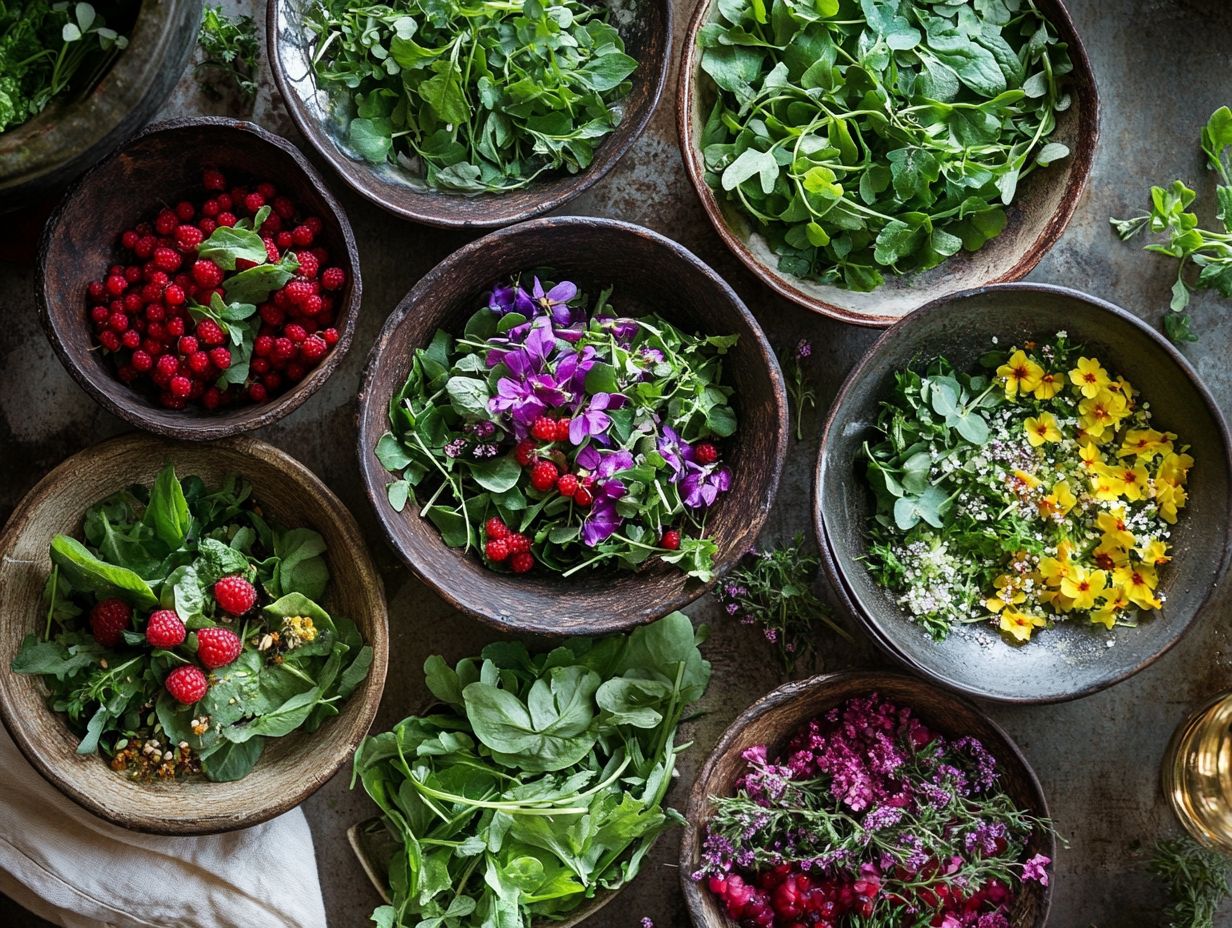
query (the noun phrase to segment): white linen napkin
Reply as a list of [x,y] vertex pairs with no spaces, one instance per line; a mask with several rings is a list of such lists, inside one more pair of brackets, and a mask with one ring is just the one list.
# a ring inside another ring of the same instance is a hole
[[27,761],[0,724],[0,891],[37,915],[63,928],[327,928],[311,835],[302,810],[298,808],[264,824],[236,832],[202,837],[165,837],[132,832],[99,819],[59,793]]

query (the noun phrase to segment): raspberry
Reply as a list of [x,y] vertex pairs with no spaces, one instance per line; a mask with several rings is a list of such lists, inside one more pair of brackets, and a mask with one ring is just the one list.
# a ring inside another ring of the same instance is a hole
[[121,243],[122,247],[128,250],[133,250],[140,239],[140,235],[134,230],[125,230],[121,236]]
[[529,552],[531,545],[530,540],[525,534],[518,533],[508,535],[504,540],[508,546],[510,553],[515,555],[521,553]]
[[319,234],[323,226],[322,220],[318,217],[312,216],[304,220],[303,224],[314,236]]
[[560,476],[556,483],[556,487],[559,493],[566,497],[573,497],[579,489],[579,482],[576,475],[567,473]]
[[283,332],[284,336],[288,338],[297,345],[302,343],[307,338],[307,332],[302,326],[293,323],[286,326]]
[[297,251],[295,256],[299,263],[299,269],[298,273],[302,276],[310,280],[316,277],[320,270],[318,258],[310,251],[302,249]]
[[718,451],[714,444],[708,442],[704,442],[695,446],[694,455],[697,462],[703,465],[711,464],[717,461],[719,457]]
[[179,338],[177,344],[178,352],[182,355],[188,356],[198,351],[199,347],[198,341],[195,337],[186,335]]
[[216,222],[218,226],[234,227],[238,221],[238,219],[231,211],[225,211],[220,213],[216,218]]
[[259,192],[254,192],[246,195],[243,199],[243,207],[248,213],[253,214],[257,213],[265,204],[265,198]]
[[314,363],[320,360],[328,351],[328,346],[323,338],[319,335],[314,334],[306,338],[300,346],[300,356],[305,362]]
[[336,329],[331,327],[323,329],[320,333],[328,346],[332,346],[338,343],[340,335]]
[[156,372],[165,379],[173,377],[177,369],[178,363],[177,359],[171,354],[163,354],[158,359],[156,363]]
[[198,646],[197,657],[207,669],[215,669],[232,663],[239,655],[243,644],[236,633],[224,627],[209,627],[200,629],[196,633]]
[[196,324],[195,337],[203,344],[209,346],[221,345],[225,339],[224,331],[213,319],[205,318]]
[[212,261],[207,259],[198,259],[192,264],[191,272],[194,280],[200,287],[211,289],[217,287],[222,283],[223,277],[222,269]]
[[574,503],[580,507],[584,508],[590,506],[593,502],[593,496],[591,492],[584,487],[580,487],[573,496]]
[[194,665],[182,665],[172,670],[165,679],[165,687],[170,695],[181,704],[188,705],[194,704],[203,698],[209,688],[208,680],[202,670]]
[[131,329],[122,334],[121,343],[123,347],[132,350],[139,348],[141,341],[141,333],[135,329]]
[[509,547],[505,539],[498,538],[487,541],[485,545],[485,553],[488,560],[494,562],[501,562],[506,560],[510,555]]
[[516,574],[521,574],[529,572],[534,566],[534,556],[528,551],[523,551],[513,555],[510,560],[510,568]]
[[663,533],[660,543],[660,547],[673,551],[678,550],[680,546],[681,538],[680,531],[673,529],[669,529]]
[[178,338],[184,335],[186,326],[183,318],[179,317],[175,317],[168,320],[165,325],[165,331],[168,336]]
[[298,382],[304,378],[306,371],[302,364],[292,362],[286,366],[284,373],[289,382]]
[[118,335],[127,331],[129,323],[126,315],[122,313],[112,313],[109,317],[107,323],[108,327]]
[[242,576],[233,575],[222,578],[215,583],[213,589],[214,596],[219,606],[230,615],[237,616],[243,615],[255,604],[257,597],[256,591],[252,584]]
[[515,454],[517,462],[523,467],[529,466],[533,460],[535,449],[534,443],[529,440],[523,440],[516,445]]
[[131,365],[136,371],[144,373],[152,369],[153,365],[153,359],[150,353],[144,350],[137,350],[133,352],[130,361]]
[[267,392],[265,387],[259,383],[251,383],[248,388],[248,394],[251,401],[255,403],[261,403],[266,401],[267,397]]
[[203,185],[206,190],[213,191],[225,191],[227,188],[227,183],[224,175],[218,169],[206,169],[203,173]]
[[554,440],[556,432],[556,423],[551,419],[547,417],[538,417],[532,425],[531,431],[531,435],[535,438],[541,441],[550,441]]
[[567,441],[569,437],[570,425],[570,420],[567,418],[562,418],[556,422],[554,439],[559,442]]
[[346,273],[341,267],[331,267],[324,270],[321,275],[321,286],[327,290],[339,290],[345,285],[346,279]]
[[269,392],[276,392],[281,388],[283,380],[280,374],[273,372],[263,376],[262,381]]
[[170,393],[173,397],[182,398],[187,397],[191,391],[192,387],[192,382],[189,377],[182,375],[178,375],[171,378],[168,387]]
[[152,613],[148,618],[145,632],[147,641],[152,647],[161,648],[171,648],[184,642],[186,635],[186,629],[176,612],[168,609],[162,609]]
[[305,280],[293,280],[282,289],[291,303],[299,305],[305,302],[313,293],[311,283]]
[[285,313],[281,307],[275,303],[273,304],[267,303],[260,306],[259,313],[263,322],[271,326],[280,326],[285,320]]
[[193,374],[200,376],[205,374],[209,369],[211,363],[209,354],[204,351],[196,351],[189,355],[187,359],[190,368]]
[[165,289],[163,293],[163,299],[168,306],[178,306],[183,304],[186,300],[186,295],[183,288],[177,284],[170,284]]
[[256,186],[256,190],[267,202],[271,200],[275,197],[277,190],[273,183],[266,181],[260,183]]
[[212,386],[204,391],[201,398],[202,405],[209,410],[217,409],[221,405],[222,399],[222,392],[216,387]]
[[203,218],[198,222],[198,226],[204,235],[210,236],[217,227],[216,221],[211,218]]
[[232,358],[230,350],[224,347],[219,346],[209,350],[208,355],[209,362],[220,371],[225,371],[231,366]]
[[297,352],[295,344],[290,338],[284,337],[279,337],[274,340],[271,356],[275,362],[285,363],[295,356]]
[[273,208],[275,213],[285,220],[289,220],[293,218],[295,213],[295,205],[287,196],[276,196],[273,201]]
[[121,641],[121,633],[129,624],[132,612],[127,603],[117,598],[111,598],[97,603],[90,612],[89,622],[93,636],[98,643],[107,648],[115,647]]
[[278,247],[283,250],[291,248],[294,244],[293,237],[289,231],[281,231],[276,233],[275,240]]
[[119,336],[113,331],[107,330],[100,333],[99,337],[99,341],[102,346],[109,351],[118,351],[121,345]]
[[110,274],[106,279],[104,287],[108,293],[114,296],[120,296],[127,288],[127,282],[123,274]]
[[487,520],[485,524],[485,533],[489,539],[505,539],[511,534],[510,530],[506,524],[499,518],[493,517]]
[[319,295],[313,294],[306,299],[302,305],[302,310],[305,315],[311,316],[315,316],[321,313],[325,308],[325,299]]
[[311,228],[306,225],[302,224],[292,229],[291,234],[293,243],[298,246],[303,247],[311,245],[314,238],[314,234]]
[[175,237],[177,245],[182,251],[195,251],[201,244],[204,240],[204,233],[198,227],[185,224],[178,227],[175,232]]
[[166,409],[178,411],[184,409],[186,405],[186,399],[182,397],[176,397],[169,393],[160,394],[159,400],[160,404]]
[[219,214],[222,208],[216,199],[209,199],[202,204],[201,211],[204,217],[211,219]]
[[158,215],[153,226],[159,235],[167,236],[172,234],[179,224],[179,218],[174,211],[167,209],[163,209]]
[[533,488],[541,492],[547,492],[554,487],[558,474],[557,466],[549,461],[542,460],[535,463],[531,469],[530,481]]
[[195,208],[191,202],[187,201],[180,201],[175,208],[176,216],[183,222],[188,222],[195,216]]

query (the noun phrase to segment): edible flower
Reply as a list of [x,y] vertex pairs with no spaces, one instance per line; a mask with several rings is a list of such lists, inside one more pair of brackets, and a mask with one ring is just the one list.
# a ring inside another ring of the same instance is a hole
[[996,373],[1003,381],[1006,398],[1014,399],[1021,393],[1030,393],[1038,387],[1045,373],[1041,366],[1027,357],[1023,350],[1017,350],[1007,362],[997,368]]
[[1069,575],[1063,578],[1060,585],[1060,591],[1065,598],[1071,601],[1070,609],[1089,610],[1094,606],[1096,599],[1107,586],[1108,577],[1104,570],[1088,570],[1081,566],[1075,565]]
[[1029,640],[1034,630],[1047,625],[1047,620],[1042,617],[1025,613],[1014,609],[1006,609],[1001,612],[999,626],[1001,630],[1020,643],[1025,643]]
[[1117,567],[1113,574],[1113,580],[1130,602],[1142,609],[1159,609],[1163,604],[1153,592],[1157,585],[1158,579],[1155,569],[1144,565],[1130,566]]
[[1027,418],[1024,425],[1028,441],[1032,447],[1038,447],[1045,443],[1055,443],[1060,441],[1062,436],[1055,417],[1051,413],[1043,412],[1037,417]]
[[1080,357],[1076,363],[1076,367],[1069,372],[1069,378],[1072,384],[1087,398],[1094,398],[1110,384],[1110,376],[1097,359],[1092,358]]
[[1053,399],[1062,389],[1064,385],[1063,377],[1053,372],[1046,372],[1041,375],[1038,385],[1034,389],[1034,398],[1044,401]]

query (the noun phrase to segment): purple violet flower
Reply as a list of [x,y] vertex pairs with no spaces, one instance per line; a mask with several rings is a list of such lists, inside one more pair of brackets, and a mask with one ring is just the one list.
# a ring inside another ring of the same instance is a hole
[[1050,858],[1041,854],[1037,854],[1023,864],[1022,879],[1027,880],[1034,880],[1045,886],[1049,884],[1049,877],[1046,869],[1051,862]]
[[656,445],[656,449],[673,472],[672,483],[678,482],[683,476],[687,463],[692,462],[694,457],[693,449],[688,443],[684,442],[678,433],[668,425],[664,425],[661,430],[661,434]]
[[501,377],[497,384],[497,395],[489,399],[488,408],[493,415],[508,413],[513,422],[515,435],[519,438],[525,438],[536,419],[546,414],[549,408],[559,407],[567,401],[569,395],[559,389],[553,376],[545,373],[531,376],[523,380]]
[[612,420],[605,410],[619,408],[624,405],[624,396],[600,392],[592,396],[587,406],[577,412],[571,420],[569,428],[569,440],[574,445],[580,445],[589,437],[603,438],[610,427]]
[[491,311],[503,316],[515,309],[517,292],[516,288],[510,285],[496,286],[489,294],[488,307]]
[[680,481],[684,504],[689,508],[698,509],[707,508],[713,505],[720,494],[730,489],[732,476],[729,468],[725,465],[709,465],[703,466],[689,461],[687,465],[687,473]]
[[535,276],[530,294],[524,289],[519,289],[516,299],[517,309],[529,318],[541,314],[547,314],[557,325],[568,326],[572,321],[572,313],[567,304],[578,296],[578,287],[570,281],[562,281],[545,292],[539,278]]
[[614,499],[606,496],[602,497],[596,496],[582,526],[582,539],[584,544],[589,547],[594,547],[607,539],[617,531],[623,521],[616,510]]

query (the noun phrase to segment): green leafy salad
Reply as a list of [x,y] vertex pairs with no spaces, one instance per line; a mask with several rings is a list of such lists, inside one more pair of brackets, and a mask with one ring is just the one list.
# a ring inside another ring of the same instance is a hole
[[456,928],[477,924],[514,928],[565,917],[603,891],[616,889],[633,878],[657,837],[678,814],[662,806],[682,746],[675,743],[676,729],[687,707],[702,696],[711,675],[688,617],[674,612],[658,622],[624,635],[595,640],[572,639],[554,650],[532,656],[521,642],[498,642],[452,668],[438,655],[424,664],[428,686],[439,705],[428,714],[405,719],[392,730],[364,740],[355,755],[355,775],[382,811],[384,826],[398,843],[388,871],[392,902],[372,913],[379,928]]

